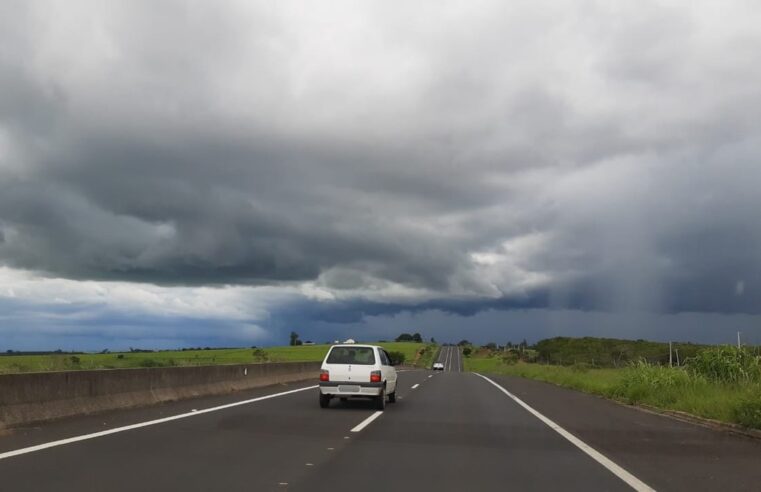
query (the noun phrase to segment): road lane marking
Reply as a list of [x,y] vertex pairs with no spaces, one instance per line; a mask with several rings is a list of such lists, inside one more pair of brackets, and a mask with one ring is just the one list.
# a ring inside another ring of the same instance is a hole
[[351,432],[359,432],[383,414],[383,411],[378,410],[352,429],[351,428]]
[[433,376],[434,375],[429,375],[428,378],[432,378]]
[[550,419],[540,413],[497,383],[484,375],[474,373],[493,385],[533,415],[589,456],[611,472],[634,489],[640,492],[656,492],[652,488],[599,452],[570,433]]
[[77,442],[87,440],[136,429],[200,415],[239,406],[288,395],[303,391],[315,389],[318,385],[314,385],[303,388],[273,394],[200,410],[196,410],[186,413],[125,426],[107,430],[54,441],[2,453],[0,453],[0,460]]
[[416,384],[412,386],[411,389],[415,389],[420,386],[419,385],[419,384]]

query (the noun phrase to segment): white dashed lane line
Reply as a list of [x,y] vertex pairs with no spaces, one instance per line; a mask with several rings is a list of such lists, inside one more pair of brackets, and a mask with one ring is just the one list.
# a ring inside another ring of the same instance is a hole
[[361,431],[376,419],[382,415],[383,411],[378,410],[352,429],[351,428],[351,432],[359,432]]
[[420,386],[419,385],[419,384],[416,384],[412,386],[411,389],[415,389]]

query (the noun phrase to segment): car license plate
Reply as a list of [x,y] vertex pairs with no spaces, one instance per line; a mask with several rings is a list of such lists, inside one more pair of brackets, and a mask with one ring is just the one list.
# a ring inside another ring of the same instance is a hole
[[350,393],[358,392],[360,391],[360,387],[355,385],[339,385],[338,387],[338,391],[341,392],[345,392]]

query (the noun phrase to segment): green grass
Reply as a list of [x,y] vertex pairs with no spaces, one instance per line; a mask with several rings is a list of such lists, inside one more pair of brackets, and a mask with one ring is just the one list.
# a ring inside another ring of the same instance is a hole
[[[78,354],[74,355],[62,354],[5,356],[0,357],[0,374],[35,372],[153,367],[192,366],[270,362],[320,361],[324,358],[330,345],[315,345],[286,346],[257,349],[248,348],[147,352],[137,352],[98,354]],[[386,350],[400,352],[405,355],[405,364],[427,367],[430,363],[435,349],[433,345],[409,342],[369,342],[383,346]]]
[[761,385],[758,381],[728,382],[713,380],[683,369],[640,364],[618,369],[593,369],[586,366],[560,366],[519,362],[514,364],[506,364],[498,357],[465,359],[465,370],[483,373],[518,376],[543,381],[632,404],[642,404],[667,410],[681,411],[701,417],[761,429]]

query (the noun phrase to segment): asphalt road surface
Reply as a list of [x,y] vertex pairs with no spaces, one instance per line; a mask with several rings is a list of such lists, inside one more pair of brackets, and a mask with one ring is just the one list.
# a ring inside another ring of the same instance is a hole
[[444,364],[444,372],[462,372],[462,355],[459,347],[455,346],[442,346],[438,358],[436,362],[440,362]]
[[684,423],[625,407],[599,398],[532,381],[506,377],[486,378],[459,370],[459,352],[454,348],[445,372],[413,371],[399,373],[398,401],[379,414],[369,402],[332,402],[330,409],[319,409],[314,383],[291,384],[146,408],[64,420],[37,427],[17,430],[0,437],[0,491],[160,491],[263,490],[351,491],[622,490],[761,490],[761,442]]

